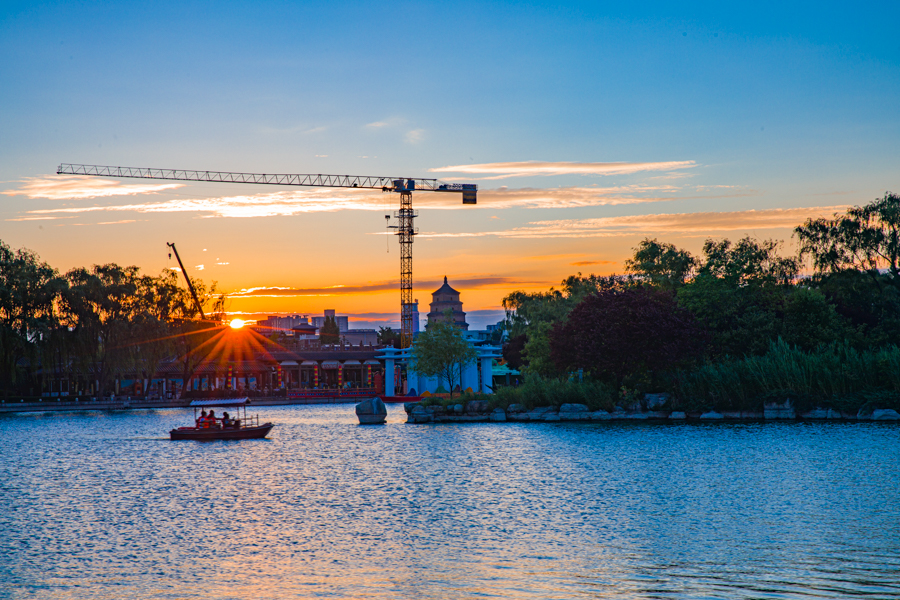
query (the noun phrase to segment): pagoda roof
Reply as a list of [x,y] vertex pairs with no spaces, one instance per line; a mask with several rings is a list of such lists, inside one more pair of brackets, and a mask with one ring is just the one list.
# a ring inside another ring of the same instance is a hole
[[445,275],[443,285],[432,294],[448,293],[452,293],[459,294],[459,292],[451,287],[448,283],[447,275],[446,277]]

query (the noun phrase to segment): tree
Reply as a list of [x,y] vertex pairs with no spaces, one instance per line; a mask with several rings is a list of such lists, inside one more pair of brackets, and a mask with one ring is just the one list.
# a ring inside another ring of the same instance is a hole
[[876,276],[879,267],[887,267],[894,284],[900,286],[900,196],[887,192],[884,197],[864,206],[850,208],[843,216],[836,214],[833,219],[809,219],[795,230],[800,242],[800,256],[811,256],[815,270],[820,273],[836,272],[853,269],[869,272]]
[[340,342],[340,331],[338,326],[334,317],[326,316],[321,330],[320,331],[319,335],[321,343],[326,344],[336,344]]
[[429,377],[436,376],[439,381],[446,380],[452,397],[453,390],[456,383],[461,383],[462,368],[475,361],[477,355],[474,349],[465,338],[459,328],[451,323],[442,321],[436,321],[425,331],[420,333],[416,338],[412,350],[412,358],[417,372]]
[[588,297],[575,307],[564,322],[556,324],[550,333],[550,353],[559,371],[583,369],[595,376],[611,378],[618,387],[629,378],[642,378],[683,365],[699,357],[702,351],[705,336],[692,315],[678,306],[672,293],[648,287],[641,287],[615,291],[602,291]]
[[[33,375],[40,360],[42,351],[46,354],[58,323],[57,302],[66,285],[55,269],[40,260],[37,255],[26,249],[12,250],[0,240],[0,382],[6,394],[15,389],[24,387],[19,375],[24,372]],[[23,362],[27,363],[27,368],[23,370]]]
[[673,244],[660,242],[655,239],[648,239],[642,241],[634,251],[633,258],[625,261],[626,271],[645,278],[651,283],[669,289],[673,289],[682,285],[693,275],[700,262],[687,251],[676,248]]
[[388,327],[379,327],[377,338],[379,344],[396,348],[400,348],[400,333],[397,331]]
[[708,349],[713,357],[763,354],[782,332],[783,305],[799,270],[799,259],[778,256],[779,242],[772,240],[759,241],[746,237],[734,243],[727,239],[719,241],[709,239],[705,242],[703,251],[705,259],[692,281],[678,289],[677,296],[679,305],[689,310],[710,332],[713,340]]

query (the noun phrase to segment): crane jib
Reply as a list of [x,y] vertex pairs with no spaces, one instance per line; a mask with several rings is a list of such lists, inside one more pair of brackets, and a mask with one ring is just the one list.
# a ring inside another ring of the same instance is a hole
[[451,192],[463,193],[463,204],[476,204],[477,184],[446,183],[435,179],[315,174],[262,174],[230,172],[166,169],[71,164],[63,163],[58,167],[57,174],[190,181],[276,185],[355,188],[397,192],[426,191]]

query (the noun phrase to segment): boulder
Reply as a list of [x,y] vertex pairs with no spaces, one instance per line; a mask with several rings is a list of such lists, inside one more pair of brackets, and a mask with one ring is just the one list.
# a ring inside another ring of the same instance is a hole
[[356,405],[355,410],[360,424],[381,424],[385,423],[387,412],[384,402],[378,396],[370,399],[364,400]]
[[627,412],[629,413],[616,414],[612,415],[616,418],[627,420],[645,420],[649,419],[648,414],[643,412]]
[[546,421],[560,421],[561,419],[559,413],[551,412],[550,412],[543,415],[541,420]]
[[506,412],[501,408],[495,408],[490,415],[490,422],[505,422],[507,419]]
[[564,404],[560,406],[559,415],[560,420],[590,420],[590,413],[586,405],[580,404]]
[[411,402],[407,403],[404,403],[404,409],[407,414],[408,414],[412,411],[414,407],[418,406],[421,404],[418,402]]
[[527,413],[531,420],[542,420],[545,415],[549,413],[556,413],[555,407],[545,406],[543,407],[537,407],[533,409]]
[[648,419],[652,419],[661,420],[667,419],[669,417],[669,413],[666,411],[659,410],[655,411],[647,411],[647,415]]
[[452,409],[454,414],[461,415],[464,413],[464,407],[463,405],[458,403],[458,404],[453,405]]
[[473,400],[468,402],[465,409],[467,414],[473,415],[478,414],[487,413],[489,408],[488,401]]
[[407,423],[419,424],[424,423],[431,423],[434,419],[433,413],[429,411],[425,407],[418,405],[412,408],[411,413],[409,411]]
[[703,420],[720,420],[724,419],[724,415],[718,412],[714,411],[709,411],[701,414],[700,419]]
[[590,413],[590,420],[609,420],[611,417],[610,413],[604,410],[598,410]]
[[521,404],[514,403],[509,405],[507,409],[507,413],[520,413],[525,412],[525,407]]
[[666,393],[653,394],[644,394],[644,403],[648,411],[657,411],[664,407],[670,401],[670,394]]
[[787,420],[797,419],[792,400],[787,400],[783,403],[771,402],[764,404],[764,418],[767,420]]
[[688,417],[686,417],[686,413],[681,411],[675,411],[669,414],[669,419],[672,420],[684,420]]
[[877,409],[872,411],[871,420],[876,421],[895,421],[900,420],[900,415],[897,411],[890,409]]
[[830,420],[841,419],[841,415],[839,412],[829,408],[828,409],[822,408],[816,408],[799,415],[801,419],[810,420]]

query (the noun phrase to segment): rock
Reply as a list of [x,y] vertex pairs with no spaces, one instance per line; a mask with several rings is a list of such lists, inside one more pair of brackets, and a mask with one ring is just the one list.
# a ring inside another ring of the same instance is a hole
[[467,414],[473,415],[478,414],[487,413],[489,408],[488,402],[486,401],[473,400],[467,403],[465,409]]
[[895,421],[900,420],[900,414],[897,413],[897,411],[890,409],[877,409],[872,412],[871,420],[876,421]]
[[490,422],[506,422],[507,420],[506,412],[501,408],[495,408],[490,415]]
[[507,409],[507,413],[520,413],[525,412],[525,407],[521,404],[514,403],[509,405]]
[[530,414],[526,412],[516,412],[518,413],[507,412],[507,419],[511,421],[526,422],[531,420]]
[[381,424],[385,423],[387,412],[384,402],[378,396],[364,401],[357,404],[355,408],[356,414],[359,420],[360,424]]
[[812,420],[830,420],[841,419],[841,415],[839,412],[829,408],[828,409],[822,408],[816,408],[799,415],[801,419]]
[[721,420],[725,417],[720,413],[713,411],[709,411],[701,414],[700,419],[703,420]]
[[414,407],[418,406],[421,404],[418,402],[413,402],[409,403],[404,403],[404,409],[407,414],[408,414],[412,411]]
[[458,415],[462,415],[464,413],[464,409],[463,405],[458,403],[453,406],[453,412]]
[[537,407],[533,409],[527,413],[531,420],[542,420],[545,415],[549,413],[555,413],[556,411],[554,407],[546,406],[544,407]]
[[670,394],[666,393],[660,393],[658,394],[644,394],[644,403],[648,411],[655,411],[664,407],[670,401]]
[[557,413],[551,412],[549,413],[545,413],[542,418],[541,420],[546,421],[560,421],[561,419],[559,414]]
[[683,420],[687,418],[685,412],[679,411],[675,411],[669,414],[669,419],[672,420]]
[[791,400],[787,400],[783,403],[779,403],[773,402],[764,404],[764,418],[767,420],[773,420],[796,419],[796,414]]
[[560,406],[559,415],[560,420],[590,420],[590,413],[586,405],[580,404],[564,404]]
[[669,418],[669,413],[666,411],[659,410],[657,411],[650,411],[646,412],[648,419],[656,419],[661,420]]
[[743,420],[744,416],[742,411],[722,411],[722,418],[729,420]]
[[411,413],[409,411],[407,423],[421,424],[422,423],[431,423],[434,419],[433,413],[429,411],[425,407],[418,405],[412,408]]
[[649,419],[648,413],[638,412],[629,412],[617,416],[617,418],[628,420],[645,420]]
[[604,410],[598,410],[590,413],[590,420],[608,420],[611,418],[610,413]]

